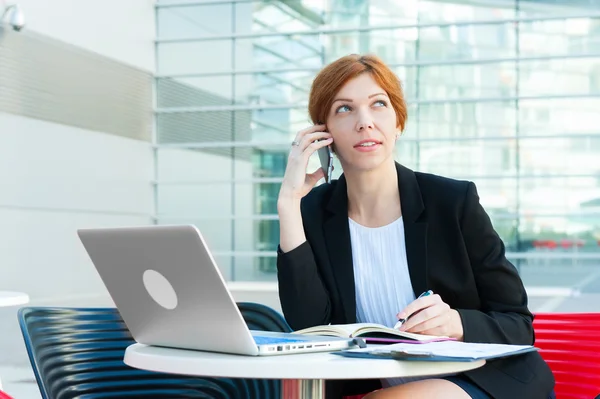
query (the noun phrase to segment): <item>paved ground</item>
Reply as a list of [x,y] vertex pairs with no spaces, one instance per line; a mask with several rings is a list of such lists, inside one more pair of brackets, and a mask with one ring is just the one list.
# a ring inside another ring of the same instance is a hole
[[[600,312],[600,265],[575,266],[568,264],[562,265],[529,265],[521,267],[521,275],[529,293],[530,301],[530,309],[534,312]],[[16,311],[12,309],[0,309],[0,326],[2,326],[0,334],[0,377],[5,390],[17,399],[39,399],[40,395],[31,371],[18,326],[16,322]],[[249,300],[266,303],[276,308],[276,293],[266,292],[244,297],[236,296],[236,300]],[[98,306],[98,303],[77,303],[76,306]],[[261,277],[258,275],[253,275],[254,279]]]
[[[548,267],[540,266],[529,266],[521,269],[521,276],[530,294],[530,307],[533,312],[600,312],[600,263],[599,265],[579,266],[574,267],[569,265]],[[534,294],[537,293],[548,294],[543,296]]]

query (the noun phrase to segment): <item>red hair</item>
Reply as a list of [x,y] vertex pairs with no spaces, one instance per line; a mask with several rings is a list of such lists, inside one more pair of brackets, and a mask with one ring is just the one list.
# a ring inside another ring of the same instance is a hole
[[397,118],[397,127],[404,131],[407,118],[407,108],[400,80],[395,73],[376,56],[351,54],[338,59],[324,67],[318,74],[314,80],[311,88],[308,107],[310,118],[315,125],[325,123],[335,96],[348,81],[364,73],[370,73],[379,86],[386,92],[395,111]]

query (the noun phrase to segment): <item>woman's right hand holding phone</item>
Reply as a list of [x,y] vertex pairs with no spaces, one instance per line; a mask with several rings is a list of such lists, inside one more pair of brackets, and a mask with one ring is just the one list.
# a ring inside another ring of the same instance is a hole
[[288,161],[281,186],[277,203],[280,227],[280,247],[283,252],[292,250],[306,241],[300,209],[300,200],[307,195],[319,180],[324,177],[324,172],[321,167],[312,173],[307,173],[308,161],[311,155],[320,148],[330,145],[332,141],[331,134],[325,131],[326,125],[316,125],[299,131],[293,143],[288,157]]
[[318,181],[324,177],[324,172],[321,167],[312,173],[307,174],[307,167],[309,158],[315,151],[332,143],[331,134],[325,131],[325,125],[316,125],[300,131],[299,131],[293,143],[288,157],[288,161],[280,191],[279,200],[298,201],[308,194]]

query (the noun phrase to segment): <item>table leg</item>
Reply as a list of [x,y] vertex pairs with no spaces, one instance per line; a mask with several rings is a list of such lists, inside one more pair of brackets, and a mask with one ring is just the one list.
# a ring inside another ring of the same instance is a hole
[[281,392],[282,394],[281,399],[325,399],[325,380],[318,379],[312,380],[294,380],[284,379],[282,382]]

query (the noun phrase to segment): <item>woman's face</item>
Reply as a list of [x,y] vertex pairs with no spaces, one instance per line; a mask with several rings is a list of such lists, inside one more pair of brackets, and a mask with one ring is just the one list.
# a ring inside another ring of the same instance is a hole
[[344,169],[373,170],[392,157],[398,132],[396,114],[386,93],[376,82],[370,73],[363,73],[345,84],[337,94],[329,111],[326,125],[333,138],[333,144],[337,155]]

